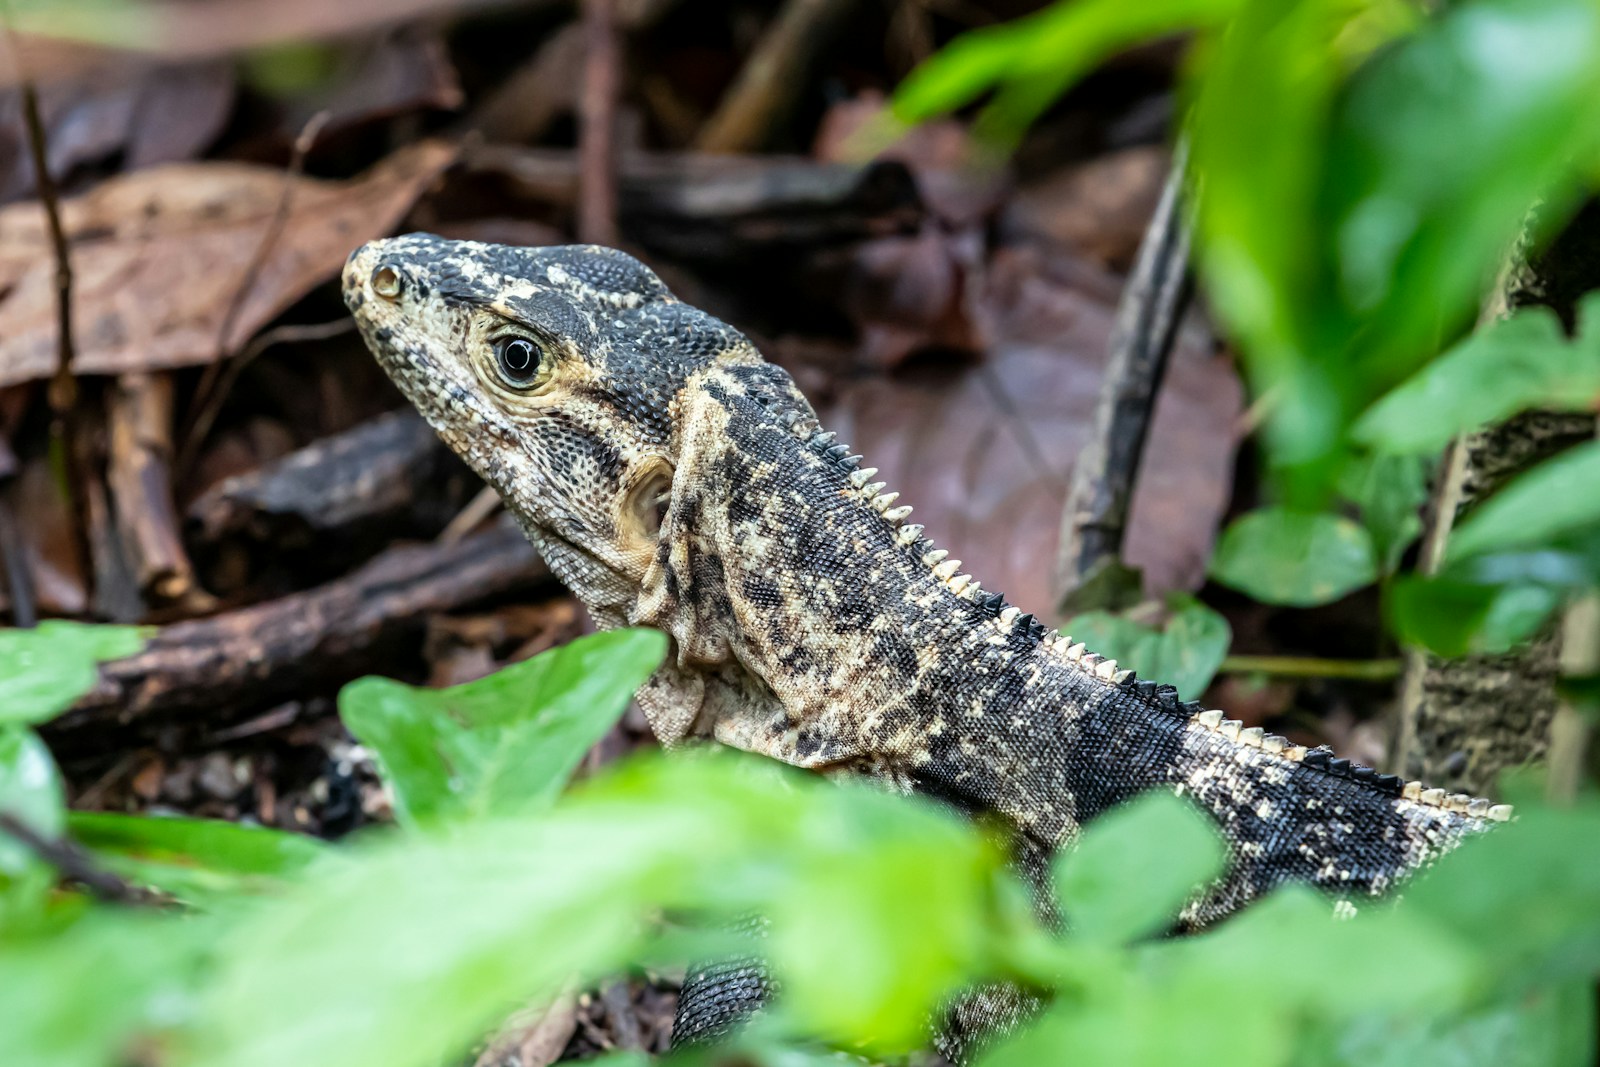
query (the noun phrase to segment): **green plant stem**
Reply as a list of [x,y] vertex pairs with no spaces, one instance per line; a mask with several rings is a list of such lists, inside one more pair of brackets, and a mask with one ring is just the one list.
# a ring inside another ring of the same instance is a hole
[[1343,660],[1308,657],[1253,655],[1232,655],[1225,657],[1219,669],[1220,673],[1251,673],[1290,678],[1330,678],[1367,681],[1388,681],[1400,676],[1402,664],[1400,659]]

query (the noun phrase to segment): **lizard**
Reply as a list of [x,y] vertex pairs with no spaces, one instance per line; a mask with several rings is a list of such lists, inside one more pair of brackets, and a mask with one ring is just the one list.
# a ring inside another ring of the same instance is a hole
[[[1145,790],[1164,787],[1192,797],[1212,817],[1228,847],[1229,871],[1180,914],[1180,930],[1206,927],[1287,881],[1309,883],[1347,901],[1385,893],[1465,839],[1511,817],[1510,806],[1429,788],[1245,726],[1106,659],[986,590],[909,518],[913,511],[823,425],[792,379],[732,326],[675,297],[647,266],[623,252],[598,246],[510,247],[413,234],[367,243],[350,255],[342,276],[344,298],[376,360],[437,432],[498,493],[558,578],[582,601],[599,627],[652,626],[670,635],[668,659],[636,696],[654,732],[668,746],[703,737],[819,772],[862,775],[1005,824],[1023,852],[1046,856],[1070,843],[1084,822]],[[761,1003],[769,983],[758,961],[739,961],[691,976],[680,1004],[675,1043],[717,1035]],[[991,1023],[1010,1009],[979,997],[969,1026]]]

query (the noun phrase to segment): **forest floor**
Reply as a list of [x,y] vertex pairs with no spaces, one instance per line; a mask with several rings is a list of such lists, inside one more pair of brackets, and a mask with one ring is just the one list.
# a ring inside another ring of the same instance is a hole
[[[958,119],[933,123],[864,161],[855,136],[913,64],[956,33],[1019,14],[1006,0],[765,5],[629,0],[598,26],[564,4],[412,4],[413,21],[387,23],[381,3],[281,3],[262,25],[202,19],[149,54],[22,40],[42,122],[32,139],[17,87],[0,110],[0,529],[7,620],[59,617],[159,624],[161,635],[46,731],[77,809],[180,812],[338,837],[390,813],[369,758],[341,727],[332,703],[340,685],[366,672],[433,684],[465,682],[584,632],[588,620],[382,375],[345,317],[334,279],[357,243],[407,229],[519,245],[611,237],[650,263],[680,296],[734,323],[797,379],[832,430],[868,459],[952,554],[1024,610],[1058,619],[1051,581],[1072,465],[1091,431],[1119,294],[1169,170],[1176,48],[1147,48],[1115,61],[1056,106],[1014,154],[998,162]],[[1197,591],[1230,619],[1236,652],[1373,658],[1385,654],[1371,592],[1314,612],[1279,612],[1205,583],[1205,566],[1218,525],[1255,502],[1254,458],[1239,447],[1250,420],[1229,354],[1198,307],[1184,318],[1153,420],[1123,556],[1142,571],[1146,599]],[[1230,672],[1211,685],[1208,707],[1375,764],[1385,685],[1319,681],[1291,684]],[[579,998],[558,1044],[569,1057],[609,1047],[661,1047],[671,1021],[672,990],[642,981]],[[71,256],[73,390],[58,376],[57,251],[41,202],[58,207]],[[590,757],[593,765],[651,740],[633,713]],[[614,156],[579,151],[580,113],[616,129]],[[790,73],[772,81],[740,75],[753,53]],[[56,187],[41,196],[29,150],[42,146]],[[619,91],[584,99],[597,75]]]

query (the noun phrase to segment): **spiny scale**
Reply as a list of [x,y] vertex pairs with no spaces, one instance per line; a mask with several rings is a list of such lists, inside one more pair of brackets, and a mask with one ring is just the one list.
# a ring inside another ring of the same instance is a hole
[[1513,816],[1511,805],[1493,805],[1486,799],[1434,789],[1339,758],[1326,748],[1307,749],[1256,727],[1244,728],[1240,721],[1225,719],[1221,710],[1203,709],[1197,702],[1179,700],[1175,687],[1137,679],[1135,671],[1119,669],[1115,661],[1088,651],[1084,644],[1052,630],[1014,606],[1007,605],[1001,593],[980,594],[980,583],[960,570],[961,562],[924,539],[922,524],[903,524],[913,509],[908,505],[895,506],[899,493],[884,493],[885,483],[872,481],[879,469],[858,466],[863,458],[837,442],[835,433],[822,430],[813,418],[795,409],[780,414],[779,421],[802,438],[811,452],[846,471],[849,484],[895,529],[895,543],[918,551],[921,562],[954,594],[972,600],[1009,633],[1021,628],[1060,657],[1100,679],[1135,693],[1159,710],[1187,718],[1193,724],[1241,745],[1370,787],[1400,799],[1452,811],[1473,818],[1507,821]]

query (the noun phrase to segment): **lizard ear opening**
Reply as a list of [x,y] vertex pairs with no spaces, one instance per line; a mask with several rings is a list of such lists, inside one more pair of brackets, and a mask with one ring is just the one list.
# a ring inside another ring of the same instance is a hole
[[655,459],[648,462],[645,469],[636,477],[624,500],[621,533],[624,548],[654,549],[671,497],[673,468],[665,459]]

